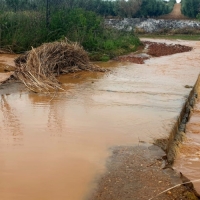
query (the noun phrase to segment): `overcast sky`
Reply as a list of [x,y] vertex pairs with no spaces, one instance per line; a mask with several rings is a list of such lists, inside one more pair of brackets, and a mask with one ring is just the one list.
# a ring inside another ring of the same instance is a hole
[[[182,1],[180,0],[176,0],[177,3],[180,3]],[[170,0],[166,0],[168,1]]]

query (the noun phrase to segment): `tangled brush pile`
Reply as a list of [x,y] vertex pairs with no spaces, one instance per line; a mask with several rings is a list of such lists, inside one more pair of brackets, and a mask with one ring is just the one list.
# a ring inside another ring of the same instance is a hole
[[56,77],[57,76],[64,73],[64,74],[71,73],[83,70],[88,71],[98,71],[102,72],[107,71],[89,62],[89,58],[86,51],[82,47],[76,43],[70,42],[66,40],[61,42],[46,43],[28,52],[23,55],[19,56],[15,61],[16,68],[15,73],[18,79],[22,81],[29,89],[35,92],[47,92],[53,89],[53,90],[62,89]]

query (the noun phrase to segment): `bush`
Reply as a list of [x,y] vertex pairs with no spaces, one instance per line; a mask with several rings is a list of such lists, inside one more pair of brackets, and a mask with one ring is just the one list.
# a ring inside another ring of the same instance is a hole
[[174,5],[172,1],[175,1],[173,0],[168,1],[170,2],[165,3],[164,1],[158,0],[142,0],[141,8],[140,8],[136,14],[137,17],[154,17],[169,13],[173,9],[173,5]]
[[200,0],[182,0],[181,3],[181,10],[183,14],[187,16],[192,18],[196,18],[199,12],[200,6]]
[[[66,37],[70,40],[75,42],[76,41],[82,45],[87,51],[92,52],[99,52],[102,54],[106,54],[106,57],[112,57],[117,55],[121,52],[125,53],[127,52],[134,51],[140,43],[139,39],[135,36],[133,32],[126,32],[105,28],[103,18],[90,11],[86,11],[82,9],[72,9],[70,10],[59,10],[51,13],[51,18],[48,28],[46,25],[46,21],[45,14],[41,12],[26,11],[14,12],[6,12],[0,15],[0,21],[2,29],[1,39],[1,43],[2,47],[10,46],[11,49],[16,52],[20,52],[30,50],[31,46],[36,47],[40,45],[45,42],[52,42],[58,40],[64,39]],[[122,50],[118,51],[118,49],[124,49]]]
[[45,17],[43,14],[36,12],[28,12],[25,11],[21,12],[6,12],[0,15],[1,33],[1,45],[5,48],[10,48],[15,52],[21,52],[26,51],[26,50],[31,48],[31,46],[36,46],[40,45],[42,41],[45,41],[45,39],[47,31],[45,27]]

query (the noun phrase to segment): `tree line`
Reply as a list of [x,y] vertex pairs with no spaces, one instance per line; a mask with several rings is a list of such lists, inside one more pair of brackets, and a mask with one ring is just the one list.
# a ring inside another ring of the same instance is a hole
[[[154,17],[165,14],[169,13],[173,8],[173,7],[177,0],[171,0],[167,1],[163,0],[114,0],[116,1],[110,0],[53,0],[0,0],[0,12],[7,11],[13,11],[13,12],[29,10],[41,10],[45,11],[48,3],[50,12],[53,12],[58,9],[68,9],[81,8],[88,11],[92,11],[100,15],[105,17],[109,16],[130,17]],[[200,12],[200,0],[181,0],[181,10],[183,14],[189,17],[195,18]]]
[[161,0],[117,0],[115,1],[103,0],[26,0],[0,0],[0,48],[7,48],[11,49],[15,52],[23,52],[31,49],[31,46],[36,47],[45,42],[51,42],[57,40],[61,40],[66,37],[72,41],[76,41],[82,45],[90,54],[95,60],[103,60],[117,56],[135,50],[140,43],[138,38],[133,31],[129,32],[123,31],[117,31],[104,26],[104,17],[115,17],[119,18],[124,17],[153,17],[170,12],[176,0],[171,0],[168,2]]
[[198,15],[200,12],[200,0],[182,0],[181,3],[181,10],[183,14],[187,16],[192,18],[196,18],[196,17],[200,18],[200,16]]
[[113,1],[109,0],[56,0],[1,0],[1,10],[7,10],[17,12],[17,11],[32,10],[45,10],[48,5],[51,12],[53,12],[58,9],[68,9],[81,8],[88,11],[92,11],[102,16],[108,16],[131,17],[155,17],[160,15],[169,13],[172,9],[175,2],[175,0],[170,0],[169,2],[162,0],[117,0]]

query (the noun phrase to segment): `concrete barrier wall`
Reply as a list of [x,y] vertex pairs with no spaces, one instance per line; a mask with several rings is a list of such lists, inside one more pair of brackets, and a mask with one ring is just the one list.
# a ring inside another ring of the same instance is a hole
[[185,132],[186,124],[189,120],[191,111],[193,108],[195,104],[195,102],[197,98],[197,88],[200,87],[200,74],[195,84],[188,97],[186,102],[184,104],[181,112],[178,118],[177,117],[177,121],[174,125],[170,133],[170,135],[168,139],[164,139],[162,142],[158,140],[156,143],[159,146],[164,150],[166,151],[167,156],[168,164],[172,165],[176,156],[179,145],[182,142],[185,135]]

